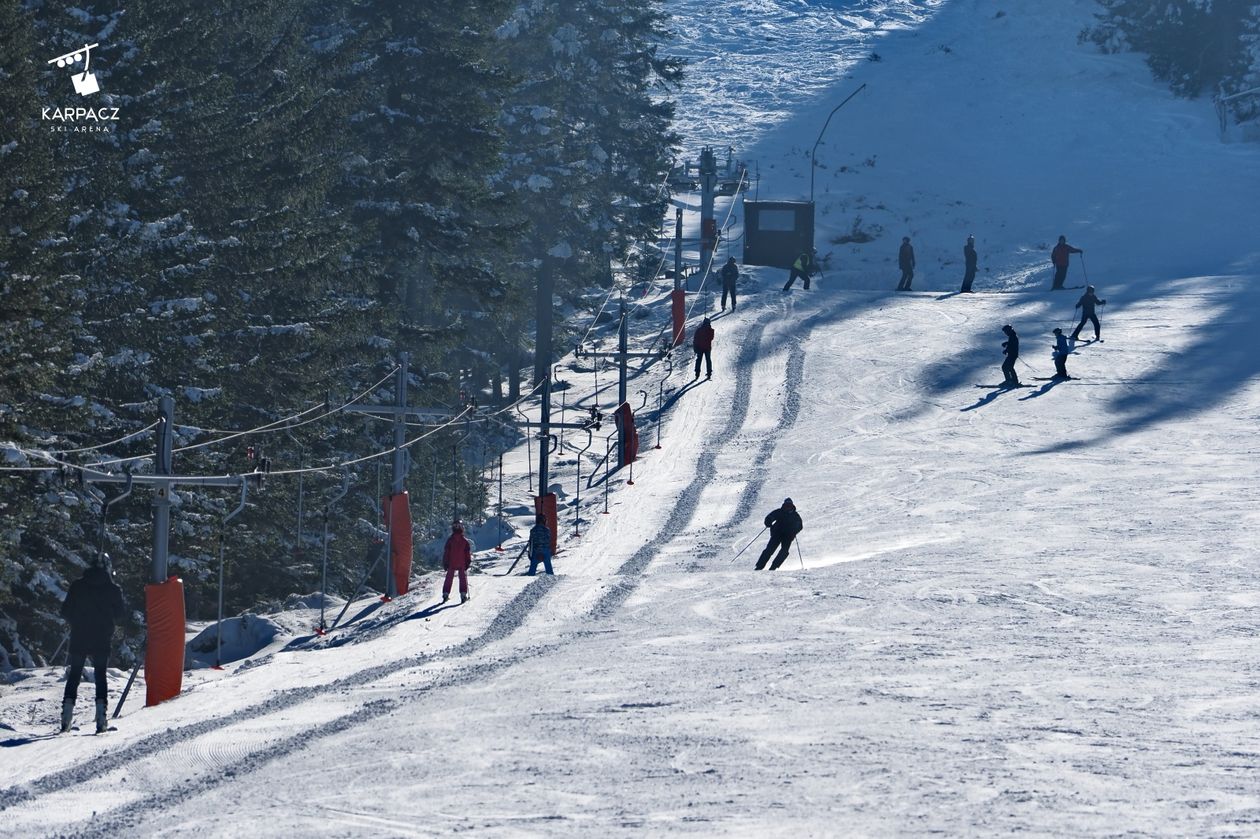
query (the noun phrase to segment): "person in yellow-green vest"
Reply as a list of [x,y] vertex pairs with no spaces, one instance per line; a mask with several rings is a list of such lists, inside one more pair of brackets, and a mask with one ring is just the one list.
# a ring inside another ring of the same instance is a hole
[[798,277],[802,278],[804,290],[810,290],[810,279],[816,269],[814,258],[816,250],[812,249],[801,253],[791,266],[789,278],[783,290],[789,291]]

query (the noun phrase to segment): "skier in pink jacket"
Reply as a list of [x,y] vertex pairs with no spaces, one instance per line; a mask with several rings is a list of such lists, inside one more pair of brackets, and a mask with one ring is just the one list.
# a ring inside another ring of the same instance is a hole
[[462,522],[456,520],[452,526],[452,532],[445,544],[442,561],[446,574],[443,590],[442,602],[446,602],[449,598],[454,576],[458,571],[460,588],[461,603],[466,602],[469,596],[467,573],[471,564],[471,547],[465,536]]

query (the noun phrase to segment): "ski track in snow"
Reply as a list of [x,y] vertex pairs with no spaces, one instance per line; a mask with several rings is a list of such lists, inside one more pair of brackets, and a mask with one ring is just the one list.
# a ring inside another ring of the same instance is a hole
[[[364,669],[326,685],[297,688],[279,693],[262,702],[233,712],[229,719],[215,718],[193,723],[99,755],[88,764],[79,765],[0,791],[0,813],[24,803],[125,770],[138,761],[182,749],[190,740],[220,731],[226,725],[235,726],[268,715],[276,714],[335,692],[340,693],[376,682],[397,673],[448,659],[464,659],[492,643],[505,639],[522,624],[554,584],[554,578],[544,576],[533,581],[494,616],[486,630],[479,635],[438,653],[417,656]],[[370,702],[358,709],[327,723],[317,731],[306,731],[264,750],[252,752],[246,765],[255,766],[291,752],[326,731],[339,731],[349,726],[370,720],[392,709],[397,703]],[[128,824],[150,809],[160,809],[165,796],[159,796],[139,805],[129,803],[125,808],[136,812],[119,818]],[[192,782],[198,790],[231,777],[231,773]]]

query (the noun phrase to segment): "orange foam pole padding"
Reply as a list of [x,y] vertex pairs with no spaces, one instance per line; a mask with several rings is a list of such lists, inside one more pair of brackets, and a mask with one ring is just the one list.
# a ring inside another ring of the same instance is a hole
[[619,431],[620,457],[619,467],[628,465],[636,460],[639,444],[638,432],[635,425],[633,412],[628,402],[620,404],[615,413],[615,417]]
[[679,346],[685,338],[685,292],[681,289],[676,289],[671,292],[673,332],[673,346]]
[[391,547],[395,588],[397,595],[408,593],[412,562],[413,544],[408,492],[404,492],[386,497],[383,504],[384,525],[391,532]]
[[164,583],[145,585],[147,640],[145,659],[146,706],[152,706],[177,696],[181,693],[185,646],[185,604],[182,580],[172,575]]

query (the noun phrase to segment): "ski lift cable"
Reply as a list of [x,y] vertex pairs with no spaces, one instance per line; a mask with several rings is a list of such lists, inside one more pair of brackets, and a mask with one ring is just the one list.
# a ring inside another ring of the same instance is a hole
[[[209,434],[232,435],[239,434],[238,430],[213,428],[201,426],[182,424],[176,423],[176,428],[195,434]],[[288,417],[266,423],[253,431],[258,431],[267,429],[276,424],[294,420],[321,409],[325,404],[318,403]]]
[[[706,270],[697,289],[697,294],[693,299],[691,306],[688,307],[686,314],[686,320],[690,320],[692,311],[699,301],[699,292],[703,291],[708,278],[712,274],[713,264],[713,260],[710,259]],[[722,225],[719,229],[725,229],[732,215],[736,202],[733,197]],[[735,191],[736,197],[742,188],[746,177],[746,171],[743,171]]]
[[[686,313],[685,320],[691,320],[691,313],[699,299],[699,292],[703,290],[707,278],[712,272],[712,260],[710,260],[708,268],[703,277],[691,304]],[[649,346],[648,352],[651,352],[667,331],[672,331],[672,324],[667,322],[660,330]],[[727,223],[733,213],[735,201],[733,198],[721,228],[725,229]],[[739,194],[747,175],[746,171],[741,173],[740,180],[735,191],[735,195]]]
[[271,433],[279,431],[288,431],[323,419],[336,414],[365,398],[394,376],[398,369],[396,365],[381,379],[350,400],[335,408],[330,409],[319,415],[297,422],[291,421],[324,406],[318,405],[294,415],[274,421],[252,429],[228,433],[224,436],[214,439],[173,449],[174,453],[193,450],[249,435]]
[[[364,398],[391,378],[397,370],[396,366],[386,376],[349,401],[320,415],[296,422],[293,421],[326,406],[322,403],[286,417],[266,423],[255,428],[239,431],[218,431],[207,429],[201,429],[225,435],[214,439],[172,449],[172,453],[183,452],[205,447],[244,436],[290,430],[325,418],[341,411]],[[87,468],[97,468],[151,458],[155,453],[146,454],[125,458],[117,458],[89,463]],[[189,428],[192,426],[177,426],[181,428]]]
[[150,431],[159,425],[160,419],[143,428],[125,435],[115,440],[109,442],[88,446],[70,449],[59,450],[51,453],[59,455],[65,455],[97,450],[120,444],[128,440]]
[[484,416],[491,417],[496,416],[507,412],[514,409],[518,405],[522,404],[526,400],[533,396],[542,386],[543,382],[540,381],[531,388],[528,392],[524,394],[514,402],[496,411],[490,412]]
[[[612,296],[617,290],[615,282],[588,326],[582,338],[578,341],[578,345],[583,344],[589,336],[591,332],[597,324],[599,317],[603,312]],[[667,167],[665,176],[659,186],[655,197],[659,198],[661,194],[668,185],[669,176],[675,161],[672,160],[669,166]],[[654,275],[654,279],[658,275],[665,261],[665,255],[663,254],[661,263]]]
[[[285,470],[276,470],[268,472],[266,476],[320,473],[332,471],[385,456],[393,453],[394,447],[365,456],[324,466]],[[11,448],[33,458],[42,459],[68,469],[79,471],[87,471],[94,468],[57,459],[47,452],[32,450],[9,444]],[[462,420],[467,413],[474,409],[470,406],[446,422],[422,434],[403,444],[400,448],[406,448]],[[53,467],[0,467],[4,471],[58,471]],[[254,472],[241,473],[241,477],[250,477]],[[191,477],[219,477],[215,476],[188,476]]]
[[[395,447],[391,447],[387,449],[368,455],[323,466],[284,470],[274,470],[266,474],[270,476],[322,473],[333,471],[393,454]],[[472,406],[467,406],[463,411],[446,422],[402,444],[397,448],[405,449],[462,420],[465,414],[473,410]]]

